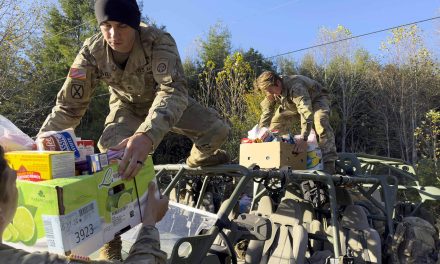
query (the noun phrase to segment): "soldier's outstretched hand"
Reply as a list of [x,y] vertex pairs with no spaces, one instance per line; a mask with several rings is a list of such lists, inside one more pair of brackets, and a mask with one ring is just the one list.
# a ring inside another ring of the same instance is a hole
[[143,166],[148,154],[152,151],[152,142],[150,138],[146,135],[142,133],[137,133],[132,136],[125,139],[116,146],[110,149],[117,150],[121,150],[125,148],[124,154],[120,163],[118,172],[122,177],[124,179],[130,179],[134,178]]
[[149,225],[153,226],[162,219],[165,215],[168,209],[168,204],[169,202],[168,197],[164,196],[160,197],[157,197],[157,191],[158,187],[155,182],[150,182],[148,189],[148,195],[146,204],[144,208],[143,221],[142,219],[144,225]]

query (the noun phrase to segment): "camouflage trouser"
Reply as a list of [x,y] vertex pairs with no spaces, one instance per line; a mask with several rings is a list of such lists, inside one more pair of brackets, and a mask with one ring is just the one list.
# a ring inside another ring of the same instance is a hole
[[[188,98],[188,106],[183,113],[180,119],[170,131],[184,135],[190,138],[194,144],[192,148],[190,156],[195,160],[201,160],[208,157],[224,143],[228,136],[230,128],[226,122],[220,118],[219,114],[214,109],[204,107],[197,102],[193,98]],[[124,139],[133,135],[140,125],[145,120],[146,116],[136,114],[135,110],[124,107],[119,107],[111,108],[109,115],[107,118],[104,130],[98,144],[99,149],[103,152],[107,149],[118,144]]]
[[[335,138],[333,130],[329,122],[329,118],[330,110],[329,103],[327,97],[322,97],[313,102],[314,128],[318,137],[319,148],[320,147],[323,154],[323,159],[324,163],[328,161],[335,161],[338,157],[336,151]],[[284,109],[280,106],[275,112],[274,116],[272,117],[271,122],[270,129],[276,129],[283,133],[291,131],[292,124],[301,122],[301,118],[298,112]]]

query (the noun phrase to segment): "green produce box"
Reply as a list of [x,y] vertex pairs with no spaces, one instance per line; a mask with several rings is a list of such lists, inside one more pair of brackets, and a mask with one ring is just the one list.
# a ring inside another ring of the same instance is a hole
[[122,181],[117,172],[117,164],[112,164],[106,167],[101,171],[94,174],[36,182],[16,180],[19,193],[18,207],[12,223],[7,227],[3,235],[3,241],[15,247],[22,248],[29,251],[46,251],[66,255],[73,254],[87,256],[97,250],[105,243],[113,239],[115,235],[123,233],[141,222],[141,203],[145,200],[149,182],[154,178],[154,170],[151,156],[146,161],[144,166],[135,179],[128,181]]
[[[99,217],[98,200],[96,189],[96,182],[93,175],[88,175],[79,177],[61,178],[46,181],[36,182],[17,180],[17,187],[19,192],[18,207],[12,223],[7,228],[10,234],[3,237],[6,242],[18,243],[30,247],[24,249],[47,250],[60,254],[68,254],[74,248],[98,236],[102,229],[102,224]],[[78,249],[80,254],[82,250]]]
[[105,168],[101,171],[94,174],[96,182],[99,208],[99,214],[103,221],[103,233],[104,241],[107,242],[113,239],[115,235],[119,235],[140,223],[141,219],[142,210],[141,206],[146,199],[149,182],[154,178],[155,175],[151,156],[145,162],[145,164],[134,180],[127,181],[123,181],[120,177],[117,171],[117,164],[112,164]]

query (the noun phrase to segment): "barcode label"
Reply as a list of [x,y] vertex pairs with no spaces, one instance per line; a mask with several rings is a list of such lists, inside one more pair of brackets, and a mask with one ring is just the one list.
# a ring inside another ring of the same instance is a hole
[[79,210],[79,216],[81,217],[89,213],[89,212],[94,210],[94,204],[92,203],[80,209]]
[[47,240],[48,248],[49,251],[54,253],[63,254],[68,249],[65,249],[63,241],[63,236],[61,230],[61,224],[60,217],[58,216],[54,216],[42,215],[42,218]]
[[43,222],[46,236],[48,247],[55,247],[56,243],[55,245],[54,229],[53,231],[52,221],[51,220],[46,218],[47,219],[43,219]]

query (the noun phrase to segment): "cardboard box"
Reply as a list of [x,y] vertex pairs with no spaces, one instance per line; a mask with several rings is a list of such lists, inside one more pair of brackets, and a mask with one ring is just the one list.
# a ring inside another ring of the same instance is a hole
[[94,174],[95,176],[99,208],[99,214],[104,223],[103,228],[103,240],[107,242],[113,239],[117,235],[126,231],[135,226],[141,222],[142,208],[143,204],[146,200],[148,187],[149,182],[154,179],[155,174],[151,157],[149,157],[144,166],[134,180],[127,181],[123,181],[118,174],[118,165],[114,164],[110,165],[99,172]]
[[74,154],[72,151],[13,151],[5,153],[5,157],[12,169],[17,171],[17,179],[36,181],[48,180],[58,178],[71,177],[75,175]]
[[255,163],[261,168],[280,168],[284,166],[289,166],[293,169],[300,170],[306,169],[307,152],[297,154],[292,152],[293,146],[294,145],[282,142],[265,142],[263,143],[256,143],[240,144],[240,157],[239,161],[240,165],[247,167]]
[[[17,239],[12,238],[4,241],[22,244],[31,248],[37,244],[39,250],[48,250],[54,253],[63,254],[72,251],[76,247],[91,243],[96,243],[95,239],[102,230],[102,224],[99,216],[98,197],[96,190],[96,181],[93,175],[87,175],[78,177],[62,178],[38,182],[25,181],[17,180],[17,186],[19,194],[17,213],[15,214],[13,222],[9,228],[16,229],[19,235]],[[81,248],[77,248],[77,253],[88,253],[88,251]],[[102,239],[98,242],[102,243]]]
[[77,140],[78,149],[80,153],[80,159],[79,157],[78,161],[86,160],[86,156],[89,155],[93,155],[95,150],[94,149],[94,141],[92,140],[87,140],[79,139],[81,140]]
[[97,153],[99,154],[94,154],[86,156],[88,174],[92,174],[98,172],[102,170],[109,165],[109,162],[107,153]]
[[155,176],[151,156],[146,161],[144,166],[135,179],[128,181],[122,181],[117,172],[117,164],[111,164],[96,174],[36,182],[17,180],[17,186],[19,193],[18,209],[12,224],[8,228],[8,237],[2,241],[15,247],[31,251],[46,251],[65,255],[72,254],[87,256],[99,249],[103,244],[108,242],[118,235],[141,223],[141,210],[147,195],[148,184]]

